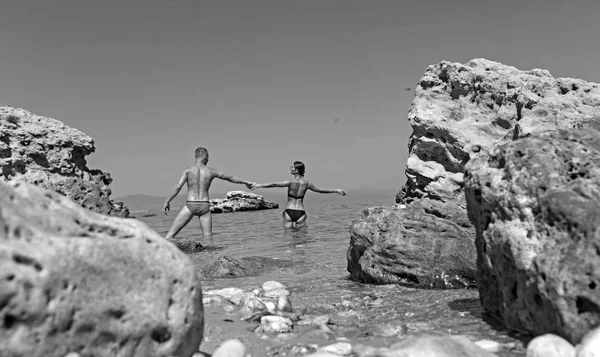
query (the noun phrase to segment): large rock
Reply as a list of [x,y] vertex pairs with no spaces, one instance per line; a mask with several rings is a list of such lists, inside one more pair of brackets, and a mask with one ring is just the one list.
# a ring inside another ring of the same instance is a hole
[[466,194],[470,216],[476,228],[476,237],[478,274],[477,279],[481,302],[487,312],[502,319],[508,327],[536,334],[555,333],[575,344],[590,329],[600,324],[600,132],[589,129],[572,129],[548,132],[503,145],[468,163],[466,175]]
[[412,204],[410,208],[403,205],[389,207],[373,207],[366,209],[363,217],[355,219],[350,226],[350,246],[347,253],[348,269],[353,280],[369,283],[394,283],[431,288],[461,288],[475,286],[475,247],[468,228],[469,224],[466,215],[462,215],[460,210],[444,211],[440,202],[434,200],[424,199]]
[[257,210],[274,209],[280,207],[277,203],[266,202],[263,197],[257,194],[240,191],[229,191],[227,194],[225,199],[210,199],[212,213],[224,213],[242,211],[250,211]]
[[[418,84],[408,117],[413,132],[409,140],[409,155],[405,169],[407,182],[396,198],[396,202],[408,205],[402,216],[423,217],[423,207],[411,204],[425,198],[435,202],[437,215],[457,223],[474,245],[475,231],[468,219],[464,194],[464,169],[467,162],[500,144],[552,129],[597,126],[600,121],[600,85],[570,78],[553,78],[547,70],[536,69],[525,71],[483,59],[475,59],[465,64],[443,62],[428,67]],[[420,236],[424,245],[435,246],[441,238],[436,234],[440,229],[438,219],[421,219],[417,235],[398,223],[381,237],[391,241],[378,243],[385,251],[373,246],[370,251],[373,256],[363,259],[373,264],[372,269],[360,262],[362,251],[353,247],[353,243],[367,247],[371,245],[369,236],[360,236],[361,232],[377,232],[379,223],[377,219],[353,221],[350,231],[353,236],[348,255],[348,269],[354,271],[360,266],[362,271],[352,276],[362,276],[361,280],[394,283],[397,279],[391,275],[377,273],[387,271],[404,271],[401,252],[415,243],[402,243]],[[421,271],[423,276],[436,274],[435,260],[426,259],[422,261],[411,261],[412,269]],[[475,250],[465,251],[463,259],[476,261]],[[395,209],[390,207],[381,217],[395,216]],[[391,262],[401,266],[390,268],[383,262]],[[368,229],[357,228],[363,224],[371,225]],[[469,239],[461,234],[463,240]]]
[[32,114],[26,110],[3,106],[0,109],[0,179],[29,183],[61,193],[84,207],[96,212],[116,216],[125,217],[129,216],[129,210],[122,203],[110,200],[111,191],[109,187],[112,179],[108,173],[87,168],[85,157],[95,151],[93,139],[77,129],[71,128],[56,120]]
[[0,183],[0,351],[2,356],[21,357],[63,357],[72,351],[84,356],[178,356],[187,357],[197,350],[203,335],[203,312],[201,286],[192,263],[187,256],[140,221],[110,217],[91,212],[59,194],[24,183]]
[[415,98],[411,104],[408,119],[413,129],[409,142],[409,155],[405,169],[407,181],[401,193],[397,198],[399,202],[410,202],[423,196],[444,201],[454,201],[460,206],[464,206],[463,175],[464,167],[470,158],[503,143],[544,131],[597,125],[600,120],[600,85],[577,79],[552,77],[547,70],[537,69],[521,71],[513,67],[483,59],[474,59],[464,65],[445,61],[428,67],[418,84]]

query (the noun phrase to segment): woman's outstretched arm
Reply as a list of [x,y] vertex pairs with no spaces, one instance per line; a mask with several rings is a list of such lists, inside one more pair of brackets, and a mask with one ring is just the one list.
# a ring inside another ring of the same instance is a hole
[[322,189],[318,188],[312,183],[311,183],[308,185],[308,189],[318,193],[325,194],[336,193],[345,196],[346,194],[347,193],[343,190],[341,189]]
[[255,188],[263,188],[282,187],[288,187],[290,183],[290,181],[283,181],[281,182],[266,183],[260,184],[257,183],[252,186]]

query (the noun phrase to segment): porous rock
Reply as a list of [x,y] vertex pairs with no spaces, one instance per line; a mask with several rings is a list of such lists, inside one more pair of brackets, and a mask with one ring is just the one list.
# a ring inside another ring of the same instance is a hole
[[69,127],[57,120],[36,115],[25,110],[0,105],[0,179],[21,182],[26,182],[55,191],[71,199],[86,208],[99,213],[122,217],[129,217],[129,209],[121,202],[110,200],[111,190],[109,186],[112,181],[109,173],[87,167],[86,156],[95,151],[94,141],[91,137],[74,128]]
[[60,194],[25,183],[13,182],[0,182],[0,322],[0,350],[3,356],[20,357],[62,357],[72,352],[85,356],[176,356],[187,357],[197,350],[203,335],[204,322],[201,287],[192,263],[188,257],[141,222],[98,214],[85,209]]
[[265,201],[264,197],[257,194],[241,191],[231,191],[226,194],[226,199],[210,199],[212,213],[224,213],[244,211],[249,211],[271,209],[275,209],[279,207],[278,203],[273,203]]
[[[395,202],[404,204],[406,210],[401,217],[425,217],[422,207],[410,204],[425,199],[435,202],[435,214],[459,225],[474,245],[475,231],[467,216],[464,188],[464,171],[466,163],[500,144],[549,130],[564,128],[597,127],[600,120],[600,85],[578,79],[553,77],[547,70],[537,69],[522,71],[510,66],[484,59],[474,59],[465,64],[444,62],[429,66],[417,85],[414,99],[411,104],[408,119],[413,130],[408,143],[409,155],[405,166],[406,182]],[[398,281],[397,274],[387,274],[388,271],[405,271],[407,266],[414,262],[411,269],[421,271],[423,275],[433,276],[440,270],[429,264],[433,260],[427,259],[422,262],[388,259],[388,255],[398,258],[405,242],[420,236],[426,246],[437,246],[440,239],[440,220],[426,218],[420,219],[419,225],[408,230],[401,224],[396,224],[378,236],[391,238],[390,243],[378,243],[384,250],[372,245],[370,236],[358,236],[362,232],[378,234],[380,222],[367,216],[354,221],[350,228],[352,239],[348,252],[348,270],[358,280],[382,283],[394,283]],[[387,207],[378,217],[387,219],[398,214],[395,207]],[[473,262],[477,259],[475,250],[465,251],[464,258]],[[362,259],[362,249],[372,255]],[[389,227],[384,221],[380,226]],[[367,230],[362,225],[371,225]],[[395,266],[386,266],[387,261]],[[415,245],[408,241],[407,246]],[[466,257],[468,251],[472,256]]]
[[353,280],[369,283],[391,283],[430,288],[460,288],[475,286],[475,248],[472,237],[469,232],[467,217],[457,210],[445,211],[440,209],[440,202],[428,199],[424,199],[412,204],[410,209],[397,207],[373,207],[366,209],[363,217],[355,219],[350,226],[350,245],[347,252],[348,270]]
[[482,306],[488,313],[501,319],[508,327],[535,334],[554,333],[576,344],[586,332],[600,324],[600,200],[600,132],[590,129],[573,129],[547,132],[500,146],[468,164],[466,175],[466,194],[470,217],[476,227],[477,267],[477,280]]

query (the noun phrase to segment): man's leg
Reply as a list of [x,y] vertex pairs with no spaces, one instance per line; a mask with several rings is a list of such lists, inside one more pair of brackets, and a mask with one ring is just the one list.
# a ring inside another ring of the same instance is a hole
[[210,211],[205,214],[199,217],[198,218],[203,234],[205,238],[212,238],[212,215]]
[[170,238],[174,238],[180,231],[184,227],[189,223],[193,216],[189,209],[184,205],[176,217],[173,223],[171,228],[165,237],[165,238],[169,239]]

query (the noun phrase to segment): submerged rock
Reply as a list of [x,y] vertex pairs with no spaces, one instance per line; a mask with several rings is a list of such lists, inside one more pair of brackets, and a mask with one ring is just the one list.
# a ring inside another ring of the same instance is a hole
[[469,207],[469,214],[477,230],[476,244],[478,252],[478,285],[483,308],[489,313],[502,319],[508,327],[534,334],[554,333],[566,338],[572,343],[577,343],[586,332],[600,324],[600,215],[600,132],[588,129],[573,129],[548,132],[502,145],[468,164],[466,176],[466,195]]
[[74,351],[84,356],[191,356],[202,340],[204,323],[201,286],[193,265],[189,258],[143,223],[133,220],[110,217],[92,212],[59,194],[24,183],[13,182],[9,183],[0,182],[0,322],[0,350],[4,356],[62,357]]
[[280,206],[276,203],[266,202],[263,197],[257,194],[240,191],[229,191],[227,194],[225,199],[210,199],[212,213],[223,213],[243,211],[247,211],[271,209],[275,209]]
[[388,207],[372,207],[367,209],[364,216],[353,221],[350,226],[350,244],[347,254],[347,268],[353,280],[370,283],[393,283],[430,288],[462,288],[475,286],[476,252],[466,215],[461,210],[447,211],[442,210],[438,201],[425,199],[411,205],[410,208]]
[[193,239],[178,238],[174,238],[172,239],[167,239],[167,240],[175,245],[182,251],[186,253],[193,253],[201,251],[202,251],[206,248],[198,241]]
[[116,202],[110,199],[111,191],[109,187],[112,179],[108,173],[86,167],[86,156],[95,151],[94,141],[91,137],[74,128],[69,127],[57,120],[36,115],[24,110],[0,105],[0,179],[21,182],[27,182],[43,188],[55,191],[69,198],[86,208],[95,212],[122,217],[129,217],[129,209],[121,202]]

